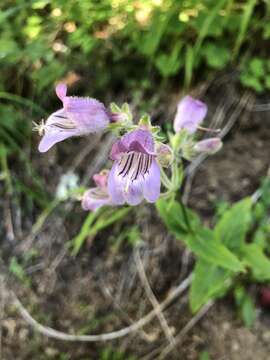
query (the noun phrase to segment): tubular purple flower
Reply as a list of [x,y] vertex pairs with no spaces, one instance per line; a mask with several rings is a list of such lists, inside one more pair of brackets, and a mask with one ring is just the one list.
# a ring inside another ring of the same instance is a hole
[[220,150],[223,144],[220,138],[216,137],[215,137],[207,139],[203,140],[202,140],[196,143],[194,147],[194,150],[198,152],[202,152],[210,154],[213,154]]
[[38,148],[40,152],[45,152],[50,149],[53,145],[70,137],[86,135],[90,133],[99,132],[106,128],[110,121],[109,115],[104,105],[100,102],[91,98],[74,97],[66,96],[67,90],[67,86],[61,83],[56,86],[56,93],[63,104],[63,108],[50,115],[46,122],[36,126],[36,128],[43,137]]
[[96,174],[92,177],[96,184],[96,188],[91,188],[84,193],[82,201],[82,208],[85,210],[95,211],[101,207],[104,206],[112,206],[113,204],[110,197],[108,193],[107,184],[109,171],[107,170],[103,170],[98,174]]
[[176,133],[177,133],[183,129],[185,129],[191,134],[195,132],[198,126],[202,122],[206,115],[207,111],[207,105],[201,101],[193,98],[190,96],[186,96],[178,103],[177,112],[174,121],[174,129]]
[[125,135],[113,145],[110,156],[114,163],[109,175],[108,182],[108,190],[113,203],[120,205],[126,203],[130,205],[138,205],[144,198],[149,202],[154,202],[159,198],[161,182],[160,177],[160,169],[156,160],[156,154],[154,151],[154,141],[152,135],[148,130],[140,128]]

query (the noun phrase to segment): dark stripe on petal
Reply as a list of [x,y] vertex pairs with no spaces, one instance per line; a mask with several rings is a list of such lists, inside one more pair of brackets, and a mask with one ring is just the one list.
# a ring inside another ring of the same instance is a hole
[[133,154],[130,156],[131,161],[130,161],[128,166],[123,176],[125,177],[130,171],[134,164],[134,160],[136,160],[135,155],[135,153],[131,153]]
[[140,174],[141,169],[141,165],[143,161],[143,158],[144,154],[140,153],[139,155],[139,159],[137,164],[137,168],[135,168],[133,175],[132,181],[136,180],[137,179],[139,174]]
[[58,118],[67,119],[67,117],[60,115],[53,115]]
[[132,154],[124,154],[120,161],[119,166],[123,165],[123,168],[119,170],[119,175],[121,175],[126,172],[126,170],[129,166],[129,165],[132,160],[132,155],[134,154],[130,155]]
[[54,125],[53,126],[64,130],[68,130],[75,129],[76,127],[75,125],[70,123],[71,124],[67,123],[66,124],[64,123],[54,123],[50,125]]

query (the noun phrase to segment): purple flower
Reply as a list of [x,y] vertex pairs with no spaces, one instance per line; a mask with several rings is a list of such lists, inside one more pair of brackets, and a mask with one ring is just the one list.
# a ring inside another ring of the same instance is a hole
[[148,130],[140,128],[125,135],[113,145],[110,156],[114,163],[109,175],[108,182],[108,190],[113,203],[120,205],[126,202],[130,205],[138,205],[144,198],[149,202],[154,202],[159,198],[161,182],[160,179],[160,169],[156,160],[156,154],[154,151],[154,141],[152,135]]
[[190,96],[186,96],[178,103],[177,112],[174,121],[174,129],[177,134],[181,129],[185,129],[191,134],[196,131],[198,125],[202,122],[205,117],[207,112],[207,105],[199,100],[195,99]]
[[194,150],[198,152],[202,152],[210,154],[212,154],[220,150],[222,146],[222,142],[220,138],[216,137],[212,137],[214,138],[211,138],[197,142],[194,147]]
[[110,118],[104,105],[100,102],[91,98],[83,98],[66,96],[67,90],[67,86],[64,84],[58,84],[55,89],[58,97],[62,100],[63,108],[51,114],[45,124],[43,121],[41,125],[36,126],[36,128],[43,137],[38,148],[40,152],[45,152],[50,149],[53,145],[70,137],[75,136],[80,136],[104,130],[110,122]]
[[113,204],[110,197],[108,193],[107,184],[108,176],[109,172],[108,170],[104,170],[99,173],[100,174],[96,174],[92,177],[96,184],[96,188],[91,188],[84,193],[82,201],[82,208],[85,210],[95,211],[101,207],[107,205],[113,205]]

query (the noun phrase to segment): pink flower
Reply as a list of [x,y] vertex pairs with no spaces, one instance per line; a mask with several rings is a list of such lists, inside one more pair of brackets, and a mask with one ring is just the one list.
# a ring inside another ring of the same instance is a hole
[[176,133],[177,133],[183,129],[185,129],[191,134],[195,132],[198,126],[202,122],[205,117],[207,112],[207,105],[199,100],[195,99],[190,96],[186,96],[178,103],[177,112],[174,121],[174,129]]
[[70,137],[86,135],[90,133],[99,132],[105,129],[110,122],[110,118],[104,105],[100,102],[91,98],[83,98],[66,96],[67,90],[67,86],[64,84],[58,84],[55,89],[57,95],[63,104],[63,108],[50,115],[46,122],[36,127],[43,136],[38,148],[40,152],[45,152],[50,149],[53,145]]
[[95,211],[101,207],[107,205],[112,206],[113,204],[108,193],[107,184],[108,177],[109,171],[107,170],[103,170],[98,174],[96,174],[92,177],[96,184],[96,188],[91,188],[84,193],[82,201],[82,208],[85,210]]
[[156,154],[154,151],[154,141],[152,135],[148,130],[140,128],[125,135],[113,145],[110,156],[114,163],[109,175],[108,182],[108,190],[113,203],[120,205],[126,203],[130,205],[138,205],[144,198],[149,202],[154,202],[159,198],[161,182],[160,177],[160,169],[156,160]]

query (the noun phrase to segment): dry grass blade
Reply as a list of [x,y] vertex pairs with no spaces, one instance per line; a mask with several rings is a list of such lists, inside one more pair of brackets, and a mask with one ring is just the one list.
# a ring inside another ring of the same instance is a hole
[[[178,334],[175,338],[175,343],[178,345],[182,342],[185,335],[198,323],[209,310],[214,304],[214,301],[211,300],[190,320]],[[158,358],[158,359],[162,360],[166,358],[169,353],[174,349],[175,345],[173,346],[170,344],[163,350]]]
[[155,296],[151,288],[146,275],[142,261],[139,254],[139,251],[135,251],[135,259],[139,276],[148,298],[152,305],[154,309],[159,320],[159,321],[164,333],[168,340],[171,345],[175,345],[175,341],[173,335],[172,330],[169,326],[161,309],[160,305]]
[[[52,338],[65,341],[92,342],[107,341],[115,339],[126,336],[132,333],[137,331],[143,327],[154,319],[156,315],[156,309],[153,310],[133,324],[129,326],[113,332],[94,335],[76,335],[65,333],[43,325],[33,318],[27,310],[20,301],[14,292],[10,291],[11,298],[14,304],[19,311],[21,315],[24,319],[33,329],[46,336]],[[168,296],[160,305],[160,311],[162,311],[176,298],[186,290],[189,286],[191,282],[192,278],[192,273],[172,291]]]

